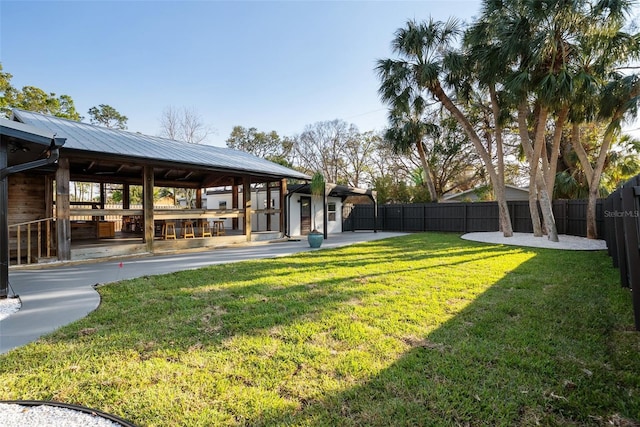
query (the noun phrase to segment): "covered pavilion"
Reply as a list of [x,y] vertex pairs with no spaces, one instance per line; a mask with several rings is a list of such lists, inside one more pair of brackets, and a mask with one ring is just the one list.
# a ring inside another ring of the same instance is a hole
[[[283,237],[285,227],[285,210],[284,203],[288,180],[309,180],[307,175],[241,151],[191,143],[107,128],[27,111],[14,109],[11,120],[1,119],[2,145],[9,166],[40,158],[51,140],[63,141],[57,161],[44,161],[35,168],[9,175],[5,181],[8,186],[8,202],[1,207],[7,218],[8,228],[9,254],[14,263],[31,263],[45,258],[63,261],[79,259],[89,250],[88,242],[99,243],[102,256],[150,253],[250,241],[261,238],[252,234],[251,213],[276,214],[279,218],[268,236]],[[193,206],[165,208],[154,206],[154,191],[156,187],[188,189],[195,195]],[[202,188],[231,185],[238,201],[225,209],[206,209],[202,204]],[[251,206],[251,187],[255,184],[263,184],[272,191],[279,193],[280,206],[261,209]],[[91,202],[71,200],[70,185],[79,182],[99,186],[99,197]],[[106,185],[118,185],[122,190],[122,202],[117,208],[107,207]],[[222,237],[212,229],[213,222],[221,217],[233,219],[233,229]],[[123,226],[134,232],[126,235],[127,239],[118,239],[109,218],[121,218]],[[142,187],[142,206],[131,206],[131,189],[134,185]],[[185,234],[185,238],[173,235],[176,228]]]

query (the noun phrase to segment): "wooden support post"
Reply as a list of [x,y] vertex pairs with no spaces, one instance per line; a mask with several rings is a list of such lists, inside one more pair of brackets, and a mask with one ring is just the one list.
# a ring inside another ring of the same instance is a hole
[[53,193],[53,185],[54,177],[48,174],[45,178],[45,187],[44,191],[45,203],[45,218],[49,218],[53,217],[53,200],[54,202]]
[[144,240],[147,252],[153,252],[154,230],[154,204],[153,206],[154,181],[153,168],[150,166],[144,166],[143,189],[143,202],[144,224]]
[[195,206],[197,209],[201,209],[202,207],[202,190],[203,189],[199,188],[197,189],[196,190],[196,198],[195,202],[196,206]]
[[57,246],[57,254],[58,260],[67,261],[71,259],[71,238],[70,215],[70,206],[69,185],[70,179],[69,160],[66,158],[59,158],[58,167],[56,174],[56,224]]
[[[267,181],[266,186],[266,209],[270,209],[272,208],[271,203],[271,197],[272,199],[271,190],[271,183]],[[266,230],[268,231],[272,231],[271,216],[269,212],[267,215],[266,213]]]
[[284,236],[286,224],[286,206],[287,184],[287,179],[282,179],[280,183],[279,194],[279,207],[280,211],[279,220],[279,230]]
[[[8,219],[8,175],[0,180],[0,259],[0,299],[7,298],[9,283],[8,277],[9,259],[9,242]],[[2,142],[0,146],[0,170],[4,170],[8,165],[8,151],[6,142]]]
[[128,183],[124,183],[126,184],[123,184],[123,190],[122,195],[123,209],[130,209],[130,186]]
[[252,225],[251,220],[252,207],[251,198],[251,180],[249,176],[243,176],[243,195],[244,217],[243,223],[244,227],[244,231],[246,236],[247,241],[250,242],[251,240]]
[[[239,184],[238,179],[234,178],[234,181],[232,187],[232,209],[238,209],[238,205],[239,205],[238,201],[239,195],[238,186]],[[237,231],[239,227],[238,218],[233,218],[232,221],[232,229]]]
[[[105,205],[106,197],[106,190],[105,183],[101,182],[99,185],[100,195],[100,209],[104,209]],[[104,220],[104,216],[100,216],[99,220]]]

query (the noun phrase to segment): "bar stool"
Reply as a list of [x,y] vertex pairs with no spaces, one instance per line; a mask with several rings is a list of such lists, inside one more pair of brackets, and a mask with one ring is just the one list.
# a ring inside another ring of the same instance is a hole
[[177,239],[176,234],[175,227],[175,223],[173,222],[165,222],[162,226],[162,235],[165,240],[170,239]]
[[211,237],[212,235],[212,231],[210,227],[209,222],[206,220],[202,220],[201,223],[202,237]]
[[217,236],[225,235],[224,222],[223,220],[214,220],[213,223],[214,226],[213,233],[216,237]]
[[187,237],[195,238],[194,226],[192,221],[184,221],[183,224],[183,238],[189,238]]

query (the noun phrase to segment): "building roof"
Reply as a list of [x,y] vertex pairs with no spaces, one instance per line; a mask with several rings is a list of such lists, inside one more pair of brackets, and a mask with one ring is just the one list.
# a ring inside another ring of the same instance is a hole
[[124,157],[144,161],[163,162],[188,166],[194,166],[217,171],[237,171],[263,176],[303,179],[310,179],[305,174],[244,152],[231,149],[191,143],[126,131],[112,129],[18,109],[13,109],[13,119],[37,129],[45,133],[54,134],[58,137],[66,138],[63,153],[71,151],[93,155]]
[[[472,194],[482,187],[474,187],[474,188],[461,192],[447,195],[442,197],[441,201],[445,202],[446,201],[450,201]],[[505,187],[513,190],[522,192],[528,194],[528,188],[523,188],[508,184],[505,184]]]
[[52,144],[59,147],[64,144],[64,138],[54,138],[53,133],[21,123],[0,118],[0,135],[3,144],[7,144],[7,162],[8,166],[12,166],[29,162],[42,158],[46,153],[46,149],[42,147],[50,147]]
[[[354,196],[365,196],[375,201],[377,198],[377,192],[370,189],[365,189],[330,183],[326,183],[326,187],[328,191],[327,196],[332,197],[339,197],[343,199]],[[311,188],[310,184],[296,184],[288,186],[288,193],[294,193],[311,194]]]

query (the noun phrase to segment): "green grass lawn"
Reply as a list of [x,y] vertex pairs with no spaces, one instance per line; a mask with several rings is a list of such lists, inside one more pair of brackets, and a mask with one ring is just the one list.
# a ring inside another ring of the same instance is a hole
[[462,241],[457,235],[428,233],[372,242],[334,250],[321,250],[284,258],[232,264],[120,282],[100,288],[103,303],[92,315],[32,344],[0,357],[0,399],[57,400],[82,405],[118,415],[142,426],[277,425],[337,426],[364,425],[471,425],[632,425],[640,420],[640,333],[634,331],[630,293],[619,286],[619,276],[606,252],[575,252],[498,246]]

